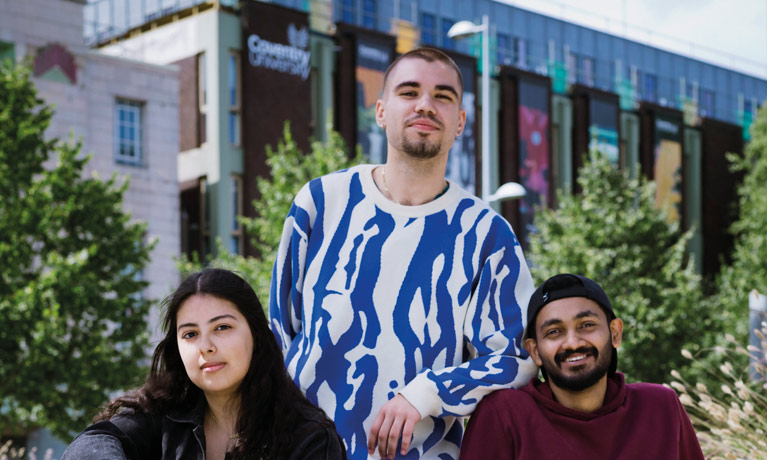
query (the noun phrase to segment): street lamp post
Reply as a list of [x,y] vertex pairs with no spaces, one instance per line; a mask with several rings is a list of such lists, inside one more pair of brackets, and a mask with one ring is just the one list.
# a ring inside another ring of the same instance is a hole
[[482,90],[482,126],[481,177],[482,185],[481,198],[488,202],[521,197],[525,195],[525,188],[519,184],[511,182],[500,187],[494,194],[490,195],[490,69],[490,49],[489,45],[490,35],[489,19],[488,15],[483,15],[482,24],[478,25],[466,20],[458,22],[451,27],[446,35],[451,38],[458,39],[482,33],[482,78],[481,82]]

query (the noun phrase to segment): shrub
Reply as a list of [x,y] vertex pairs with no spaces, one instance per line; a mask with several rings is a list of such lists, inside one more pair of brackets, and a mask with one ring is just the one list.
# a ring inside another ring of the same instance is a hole
[[625,320],[624,339],[620,354],[619,368],[629,380],[661,383],[667,380],[670,370],[686,365],[679,354],[683,346],[695,350],[710,344],[719,329],[701,292],[701,280],[685,251],[689,233],[682,233],[676,223],[668,223],[664,212],[655,206],[655,184],[642,178],[632,179],[627,171],[620,170],[597,152],[593,152],[579,171],[578,183],[583,191],[578,195],[560,194],[558,209],[541,209],[536,215],[536,231],[531,234],[528,255],[536,284],[553,275],[564,272],[577,273],[593,279],[603,287],[613,303],[617,316]]

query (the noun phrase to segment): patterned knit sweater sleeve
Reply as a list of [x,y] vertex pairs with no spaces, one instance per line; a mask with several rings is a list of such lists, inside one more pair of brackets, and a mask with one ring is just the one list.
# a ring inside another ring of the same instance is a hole
[[484,396],[498,389],[522,387],[537,373],[537,368],[522,344],[523,329],[526,324],[526,305],[534,288],[533,282],[519,244],[508,223],[499,216],[495,215],[478,253],[482,261],[478,281],[469,296],[468,308],[463,328],[466,360],[461,364],[440,369],[425,369],[400,392],[416,407],[423,416],[429,415],[442,417],[447,415],[462,416],[470,415]]

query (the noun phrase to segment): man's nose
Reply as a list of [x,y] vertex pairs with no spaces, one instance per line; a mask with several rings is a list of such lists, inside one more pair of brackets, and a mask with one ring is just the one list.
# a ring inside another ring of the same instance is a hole
[[565,336],[565,340],[562,346],[565,349],[576,349],[582,347],[585,342],[581,336],[576,330],[569,330]]
[[417,101],[415,110],[419,113],[434,113],[434,100],[430,94],[422,94],[420,98]]

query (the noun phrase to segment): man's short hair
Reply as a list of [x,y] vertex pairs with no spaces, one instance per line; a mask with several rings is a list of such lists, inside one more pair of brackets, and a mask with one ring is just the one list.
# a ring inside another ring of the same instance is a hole
[[394,68],[404,59],[421,59],[427,62],[441,62],[451,67],[455,71],[459,83],[460,95],[462,99],[463,91],[463,83],[462,74],[456,63],[445,53],[435,48],[427,47],[419,47],[405,53],[396,58],[387,69],[384,75],[383,86],[385,90],[389,75]]

